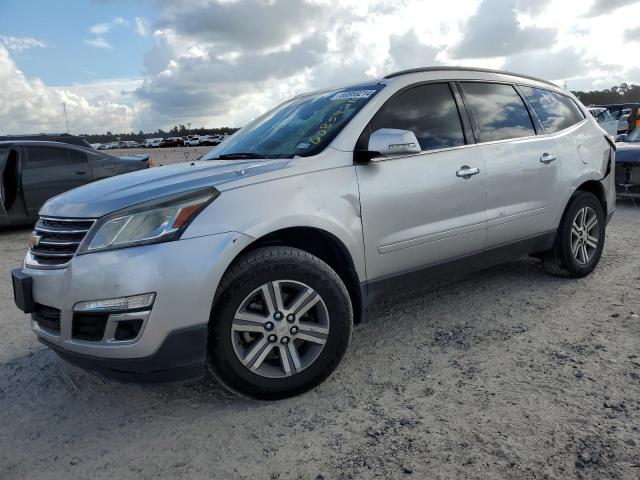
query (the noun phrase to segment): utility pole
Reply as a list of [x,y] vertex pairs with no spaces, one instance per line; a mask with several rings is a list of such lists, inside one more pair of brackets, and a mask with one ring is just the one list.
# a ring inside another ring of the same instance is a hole
[[189,122],[187,123],[188,131],[187,133],[190,134],[190,130],[191,122]]
[[66,106],[65,102],[62,102],[63,109],[65,121],[66,129],[66,133],[69,133],[69,128],[67,114]]

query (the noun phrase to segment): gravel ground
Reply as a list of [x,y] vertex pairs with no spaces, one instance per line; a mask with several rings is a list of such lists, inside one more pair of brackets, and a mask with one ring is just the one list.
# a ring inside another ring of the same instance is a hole
[[152,159],[159,165],[164,165],[174,163],[182,162],[186,160],[191,161],[196,159],[214,147],[211,146],[199,146],[195,147],[156,148],[115,149],[105,152],[115,156],[123,156],[137,154],[149,154]]
[[356,328],[350,349],[338,371],[317,389],[296,398],[275,402],[259,402],[235,398],[211,381],[183,386],[138,386],[107,382],[69,365],[34,340],[26,317],[13,306],[8,271],[20,263],[29,230],[1,231],[0,286],[0,479],[145,479],[149,478],[222,479],[329,479],[372,478],[639,479],[640,470],[640,210],[622,202],[608,230],[605,252],[597,270],[586,279],[568,280],[547,276],[534,259],[525,259],[441,284],[434,289],[391,298],[371,309],[369,322]]

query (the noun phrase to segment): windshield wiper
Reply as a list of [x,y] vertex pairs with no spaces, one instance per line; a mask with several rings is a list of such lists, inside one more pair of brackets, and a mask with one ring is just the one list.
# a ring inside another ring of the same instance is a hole
[[223,154],[216,157],[218,159],[259,159],[266,158],[265,155],[253,152],[236,152],[238,153]]

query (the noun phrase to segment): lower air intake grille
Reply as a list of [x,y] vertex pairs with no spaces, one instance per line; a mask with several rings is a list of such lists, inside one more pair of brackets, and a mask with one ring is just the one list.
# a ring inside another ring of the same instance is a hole
[[76,340],[91,341],[102,341],[104,334],[106,325],[109,315],[108,313],[80,313],[76,312],[73,317],[72,338]]
[[58,335],[60,331],[60,310],[39,304],[35,304],[34,310],[31,314],[32,319],[36,322],[41,329]]

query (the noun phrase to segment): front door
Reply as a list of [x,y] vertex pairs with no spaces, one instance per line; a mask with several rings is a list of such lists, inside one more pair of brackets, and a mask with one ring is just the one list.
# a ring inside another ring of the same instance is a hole
[[69,148],[53,146],[28,146],[27,151],[27,157],[22,168],[22,184],[28,215],[35,218],[40,208],[49,198],[87,183],[91,181],[91,170],[84,153]]
[[[410,87],[395,95],[383,106],[370,123],[365,132],[371,132],[381,128],[413,130],[421,146],[422,153],[377,159],[369,163],[356,165],[360,193],[367,276],[370,283],[482,251],[485,243],[486,170],[479,147],[466,144],[459,111],[448,83],[435,83]],[[476,174],[462,176],[459,172],[466,167]],[[363,133],[364,141],[369,138]]]

